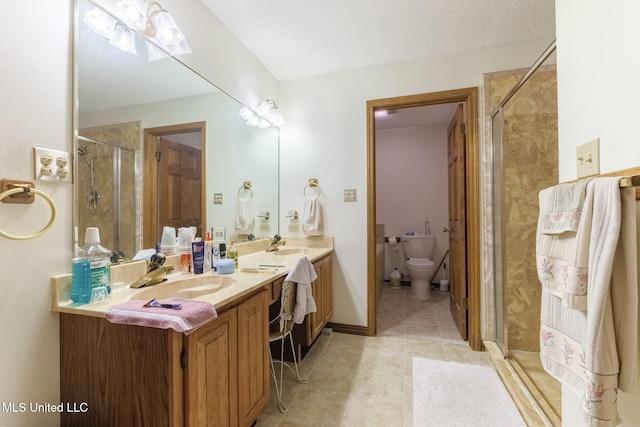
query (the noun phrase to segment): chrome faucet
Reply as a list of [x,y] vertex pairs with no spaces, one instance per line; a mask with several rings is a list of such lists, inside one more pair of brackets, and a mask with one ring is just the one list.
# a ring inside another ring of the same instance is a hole
[[163,265],[166,259],[162,253],[157,253],[152,256],[149,262],[147,273],[129,286],[132,288],[139,288],[156,284],[161,283],[166,280],[165,275],[175,268],[171,265]]
[[282,240],[280,235],[276,234],[273,238],[270,245],[266,250],[266,252],[270,252],[277,251],[279,250],[279,246],[282,246],[286,244],[286,241]]

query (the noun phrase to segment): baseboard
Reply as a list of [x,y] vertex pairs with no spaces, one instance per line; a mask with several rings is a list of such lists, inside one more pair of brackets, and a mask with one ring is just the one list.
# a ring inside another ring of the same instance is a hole
[[367,327],[363,326],[359,326],[343,324],[329,322],[327,325],[327,328],[331,328],[335,332],[357,335],[367,336]]

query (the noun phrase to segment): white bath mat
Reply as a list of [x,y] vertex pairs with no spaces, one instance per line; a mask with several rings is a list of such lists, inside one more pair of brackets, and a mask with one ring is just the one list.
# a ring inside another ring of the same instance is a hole
[[413,407],[415,427],[443,426],[452,427],[501,427],[527,427],[496,372],[490,367],[426,359],[413,357],[413,375],[414,397]]

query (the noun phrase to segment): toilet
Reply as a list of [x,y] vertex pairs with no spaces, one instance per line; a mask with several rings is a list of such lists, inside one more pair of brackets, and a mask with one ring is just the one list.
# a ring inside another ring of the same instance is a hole
[[431,297],[430,288],[430,284],[434,274],[434,263],[428,258],[431,257],[435,241],[434,235],[422,233],[415,233],[413,234],[403,234],[402,238],[403,246],[407,259],[406,264],[411,281],[411,291],[414,297],[420,300],[427,300]]

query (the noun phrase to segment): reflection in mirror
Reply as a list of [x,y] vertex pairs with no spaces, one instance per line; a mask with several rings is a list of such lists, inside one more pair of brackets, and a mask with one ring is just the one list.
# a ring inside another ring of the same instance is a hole
[[[97,34],[83,22],[84,14],[96,7],[97,2],[78,0],[76,30],[77,140],[75,206],[80,245],[87,227],[99,227],[103,245],[113,250],[122,250],[126,259],[131,259],[139,249],[152,247],[160,238],[163,225],[178,227],[195,225],[201,237],[214,227],[226,230],[226,240],[243,241],[251,234],[263,238],[278,232],[278,128],[258,128],[246,125],[237,113],[244,106],[172,56],[150,61],[146,53],[145,40],[136,34],[135,44],[138,54],[126,53],[110,45],[107,39]],[[252,183],[252,203],[256,214],[254,232],[235,232],[238,188],[248,181]],[[259,222],[257,216],[269,212],[269,223]],[[176,174],[175,161],[180,163],[182,171]],[[175,157],[178,151],[187,154]]]

